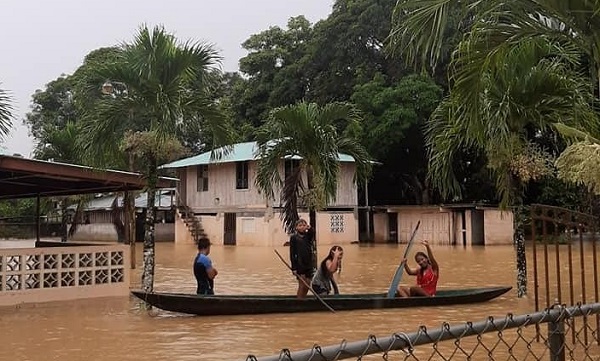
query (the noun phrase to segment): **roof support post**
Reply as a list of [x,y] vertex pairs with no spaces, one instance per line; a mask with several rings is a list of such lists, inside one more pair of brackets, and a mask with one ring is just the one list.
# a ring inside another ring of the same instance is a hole
[[39,244],[40,240],[40,231],[41,227],[40,222],[40,194],[38,193],[36,197],[36,219],[35,217],[36,225],[36,246]]

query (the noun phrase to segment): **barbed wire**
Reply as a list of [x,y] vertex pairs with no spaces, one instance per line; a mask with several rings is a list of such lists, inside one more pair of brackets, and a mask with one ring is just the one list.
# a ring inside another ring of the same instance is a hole
[[[474,323],[470,322],[453,326],[444,322],[440,329],[428,329],[423,325],[415,332],[409,334],[398,332],[386,337],[378,337],[370,334],[366,340],[352,342],[342,341],[337,345],[322,346],[315,344],[312,348],[293,352],[285,348],[279,354],[265,357],[247,356],[246,361],[326,361],[353,358],[364,361],[371,355],[379,354],[383,360],[425,361],[442,360],[447,361],[454,360],[541,360],[600,361],[600,303],[571,306],[557,305],[538,313],[519,315],[507,314],[504,318],[496,319],[490,315],[486,320]],[[548,324],[548,330],[545,334],[538,327],[543,324]],[[428,352],[425,347],[416,347],[431,344],[431,348]]]

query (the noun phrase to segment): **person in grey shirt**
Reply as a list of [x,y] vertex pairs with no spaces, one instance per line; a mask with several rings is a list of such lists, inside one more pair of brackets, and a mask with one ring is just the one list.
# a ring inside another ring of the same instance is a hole
[[331,248],[326,258],[321,263],[317,271],[312,280],[312,288],[317,294],[321,296],[330,294],[333,288],[334,294],[339,294],[339,290],[333,277],[334,273],[340,269],[343,256],[343,251],[342,247],[336,245]]

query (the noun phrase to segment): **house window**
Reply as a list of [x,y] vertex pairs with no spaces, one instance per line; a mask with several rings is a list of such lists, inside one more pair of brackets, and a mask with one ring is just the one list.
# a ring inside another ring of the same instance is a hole
[[236,165],[236,189],[248,189],[248,163],[249,162],[246,161],[242,162],[237,162]]
[[203,192],[208,191],[208,165],[199,165],[197,169],[197,191],[199,192]]
[[284,179],[286,179],[293,174],[294,170],[296,170],[299,166],[299,160],[291,159],[289,159],[284,161]]

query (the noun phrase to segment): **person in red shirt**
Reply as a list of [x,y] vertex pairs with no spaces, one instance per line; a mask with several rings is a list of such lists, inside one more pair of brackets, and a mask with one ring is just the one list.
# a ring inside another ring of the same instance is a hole
[[415,259],[419,267],[414,269],[412,269],[408,266],[406,258],[404,261],[404,268],[408,275],[417,276],[417,285],[412,287],[400,286],[398,287],[397,294],[399,297],[424,296],[424,297],[435,296],[438,278],[439,278],[439,268],[431,249],[427,241],[420,242],[426,247],[427,253],[421,252],[416,252]]

